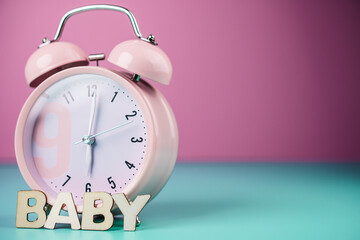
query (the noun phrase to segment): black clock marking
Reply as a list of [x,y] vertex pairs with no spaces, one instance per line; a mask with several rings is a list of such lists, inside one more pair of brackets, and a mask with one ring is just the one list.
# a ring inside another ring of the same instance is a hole
[[71,176],[67,175],[66,174],[67,179],[62,185],[63,188],[71,178]]
[[116,187],[116,185],[114,181],[113,181],[111,176],[107,178],[108,182],[111,186],[112,189],[115,189]]
[[125,161],[125,163],[129,169],[135,168],[134,164],[127,161]]
[[96,95],[97,85],[95,84],[91,85],[87,85],[88,91],[88,97],[94,97],[95,93]]
[[131,140],[132,143],[139,143],[143,142],[143,138],[141,137],[138,138],[132,137]]
[[85,188],[85,192],[91,192],[91,184],[90,183],[86,183]]
[[130,117],[135,117],[137,115],[137,111],[132,111],[133,114],[125,115],[126,120],[129,120]]
[[[74,99],[70,91],[68,91],[66,95],[66,93],[64,94],[63,95],[63,96],[65,99],[68,105],[69,104],[71,103],[69,102],[74,102]],[[68,94],[69,98],[67,96]]]
[[117,91],[113,93],[115,94],[114,95],[111,101],[112,103],[116,97],[118,93]]

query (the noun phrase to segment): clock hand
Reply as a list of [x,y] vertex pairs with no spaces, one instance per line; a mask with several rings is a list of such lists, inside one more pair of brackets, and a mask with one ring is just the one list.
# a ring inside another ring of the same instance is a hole
[[86,159],[88,166],[87,171],[88,169],[87,176],[90,177],[91,177],[93,161],[92,162],[93,158],[93,149],[92,144],[88,144],[86,150]]
[[106,133],[116,129],[122,127],[131,123],[133,123],[133,121],[129,121],[131,122],[127,122],[123,124],[121,124],[109,129],[98,133],[90,136],[85,136],[80,140],[74,143],[75,145],[80,143],[83,142],[87,143],[87,142],[92,140],[95,137]]
[[92,130],[95,113],[96,105],[96,94],[94,94],[92,101],[91,107],[90,118],[88,133],[88,137],[90,135]]
[[[86,151],[86,155],[85,159],[87,164],[87,173],[88,177],[92,177],[91,176],[93,161],[93,147],[92,145],[94,141],[89,141]],[[92,131],[95,113],[96,107],[96,95],[95,93],[92,99],[90,114],[89,127],[88,131],[88,135],[89,137]]]
[[129,124],[133,122],[134,121],[129,121],[131,122],[127,122],[123,124],[121,124],[107,130],[100,132],[89,137],[89,138],[93,138],[97,136],[101,135],[116,129],[124,126]]

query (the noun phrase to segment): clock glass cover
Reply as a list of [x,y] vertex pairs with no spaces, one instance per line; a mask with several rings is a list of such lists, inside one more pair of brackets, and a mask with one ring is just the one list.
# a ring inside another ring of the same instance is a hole
[[24,150],[25,160],[30,171],[42,190],[55,196],[60,192],[72,192],[75,204],[81,204],[84,192],[95,191],[104,191],[113,194],[122,192],[136,176],[142,166],[147,150],[147,127],[144,115],[136,98],[123,86],[119,82],[104,76],[96,74],[76,74],[64,78],[56,82],[46,89],[35,102],[30,111],[27,118],[24,133]]

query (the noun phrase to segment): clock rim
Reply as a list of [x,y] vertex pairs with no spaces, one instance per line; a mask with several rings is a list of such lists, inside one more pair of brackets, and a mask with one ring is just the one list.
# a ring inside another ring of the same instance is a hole
[[[18,166],[23,177],[31,189],[43,191],[47,198],[47,203],[53,205],[57,196],[53,196],[49,193],[45,191],[35,178],[29,169],[24,150],[24,135],[26,122],[29,114],[33,106],[38,99],[49,87],[68,76],[79,74],[98,74],[109,78],[119,83],[131,93],[138,103],[144,117],[147,131],[147,145],[146,150],[142,164],[134,178],[130,182],[122,191],[126,195],[132,196],[137,189],[142,189],[141,185],[143,184],[141,180],[147,169],[155,159],[155,155],[154,151],[156,144],[156,138],[154,134],[154,121],[149,107],[144,97],[136,87],[132,81],[126,77],[126,74],[117,73],[110,69],[100,67],[88,66],[81,66],[68,69],[66,69],[51,76],[39,85],[30,95],[24,104],[17,121],[15,133],[15,152]],[[82,211],[82,205],[76,205],[77,210],[80,214]]]

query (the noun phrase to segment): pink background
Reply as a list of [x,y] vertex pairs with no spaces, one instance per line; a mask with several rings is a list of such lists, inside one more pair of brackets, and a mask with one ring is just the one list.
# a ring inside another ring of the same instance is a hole
[[[160,88],[172,106],[178,121],[180,136],[179,159],[185,161],[360,161],[360,4],[356,1],[284,1],[270,0],[222,1],[218,0],[206,1],[169,1],[163,0],[141,1],[108,1],[104,3],[123,5],[130,9],[135,16],[144,36],[152,33],[156,36],[161,48],[168,54],[173,63],[174,73],[170,86],[154,85]],[[24,67],[27,59],[40,43],[44,35],[52,39],[63,14],[69,10],[82,5],[99,3],[99,1],[0,0],[0,76],[1,92],[0,97],[1,135],[0,162],[14,162],[13,138],[17,117],[24,102],[32,90],[25,84]],[[118,13],[101,11],[86,13],[70,18],[61,40],[72,42],[80,46],[88,53],[108,53],[118,42],[135,38],[127,16]],[[112,66],[107,63],[101,63],[102,66]]]

